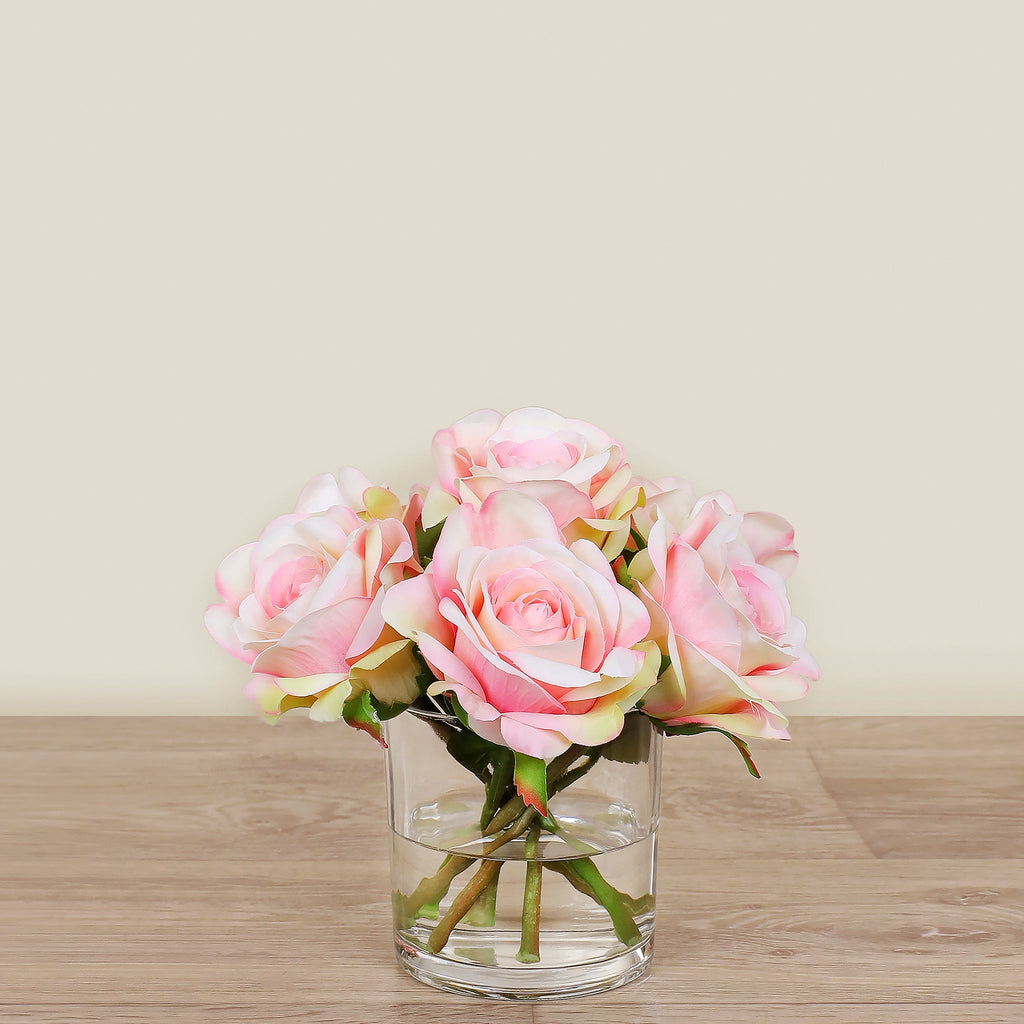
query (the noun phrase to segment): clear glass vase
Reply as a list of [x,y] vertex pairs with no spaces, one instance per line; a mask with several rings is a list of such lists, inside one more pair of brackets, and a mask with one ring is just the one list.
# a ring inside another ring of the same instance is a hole
[[527,808],[511,782],[511,752],[485,743],[449,716],[408,711],[385,723],[387,778],[395,942],[399,962],[412,976],[439,989],[503,999],[551,999],[602,992],[641,977],[651,962],[655,913],[656,844],[660,794],[661,737],[641,713],[629,713],[621,736],[601,748],[574,747],[547,765],[548,815],[544,818]]

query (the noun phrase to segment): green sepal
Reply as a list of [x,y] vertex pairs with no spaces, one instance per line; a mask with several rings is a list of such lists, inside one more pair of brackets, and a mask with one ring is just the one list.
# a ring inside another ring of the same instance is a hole
[[657,675],[659,679],[668,669],[672,664],[670,655],[662,654],[660,664]]
[[396,717],[407,709],[410,705],[400,702],[392,704],[384,703],[379,701],[370,695],[370,704],[376,714],[378,722],[383,722]]
[[443,527],[445,519],[428,529],[423,529],[421,523],[417,523],[415,530],[415,540],[420,562],[424,570],[432,558],[434,549]]
[[468,715],[461,705],[456,696],[451,693],[446,694],[451,705],[456,718],[460,721],[464,728],[471,730]]
[[614,563],[613,568],[616,579],[619,584],[628,590],[632,590],[632,578],[629,572],[628,565],[624,558],[620,556],[620,558]]
[[678,725],[667,725],[652,719],[656,727],[664,734],[669,736],[684,735],[694,735],[707,732],[720,733],[733,743],[743,758],[750,775],[760,780],[761,776],[753,760],[746,742],[740,738],[721,728],[695,723],[689,723]]
[[430,685],[437,681],[433,673],[419,649],[419,646],[414,646],[412,652],[412,657],[416,667],[415,682],[419,690],[420,696],[424,695]]
[[527,806],[535,808],[542,816],[548,817],[547,800],[547,767],[543,759],[515,751],[514,780],[517,791],[522,797]]
[[350,697],[345,701],[342,712],[344,720],[347,724],[355,728],[366,732],[374,738],[383,749],[387,747],[382,735],[381,722],[377,709],[369,692],[364,690]]
[[514,770],[514,754],[509,748],[499,747],[492,744],[492,753],[491,758],[492,774],[486,785],[485,801],[481,813],[480,824],[481,830],[485,829],[490,823],[501,804],[505,802],[507,791],[513,780]]
[[636,545],[635,549],[627,548],[623,550],[621,556],[624,560],[627,567],[631,564],[636,555],[647,548],[647,544],[644,540],[642,536],[635,528],[631,528],[629,532],[629,538]]

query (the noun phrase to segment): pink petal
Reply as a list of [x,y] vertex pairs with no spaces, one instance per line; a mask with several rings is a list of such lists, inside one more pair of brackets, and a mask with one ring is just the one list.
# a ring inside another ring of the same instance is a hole
[[444,594],[454,591],[459,555],[466,548],[478,546],[490,549],[512,546],[529,539],[542,538],[560,542],[561,536],[557,526],[549,511],[536,500],[514,491],[499,491],[488,497],[479,511],[467,505],[460,506],[449,515],[438,539],[431,565],[435,573],[439,593]]
[[297,623],[274,645],[261,653],[254,663],[254,669],[280,678],[308,676],[325,673],[348,673],[350,666],[346,656],[371,604],[370,598],[353,598],[311,613]]
[[477,647],[463,633],[456,636],[455,652],[468,667],[480,684],[482,694],[490,704],[500,711],[522,710],[558,714],[565,713],[561,703],[544,689],[540,684],[527,676],[514,666]]
[[631,480],[631,470],[628,464],[623,463],[602,485],[599,491],[593,495],[593,503],[596,509],[602,510],[616,502],[629,485]]
[[559,732],[546,728],[539,728],[519,721],[518,716],[504,715],[500,720],[501,742],[513,750],[549,761],[566,751],[571,743]]
[[743,515],[741,531],[757,561],[762,563],[768,558],[792,546],[794,539],[794,530],[790,523],[782,517],[768,512],[754,512]]
[[431,566],[424,574],[395,584],[387,590],[381,606],[383,620],[403,636],[415,639],[422,635],[433,637],[450,649],[454,636],[452,627],[441,615],[438,609],[438,599]]
[[791,576],[797,567],[799,556],[795,550],[785,550],[763,558],[760,564],[772,569],[785,579]]
[[809,688],[808,680],[798,673],[790,669],[779,672],[755,673],[745,677],[749,685],[758,692],[761,697],[774,703],[797,700],[805,696]]
[[[473,694],[480,700],[485,699],[483,687],[475,675],[454,653],[431,636],[424,634],[419,636],[417,642],[423,656],[434,671],[442,677],[443,681],[457,684]],[[436,682],[430,686],[431,692],[441,692],[438,688],[441,684]]]
[[381,613],[382,604],[387,592],[381,589],[372,600],[366,610],[365,615],[345,655],[346,661],[352,666],[358,661],[371,649],[378,640],[386,625]]
[[218,568],[216,575],[216,585],[218,592],[233,609],[237,610],[241,602],[251,592],[252,582],[251,556],[256,546],[254,542],[237,548],[223,559]]
[[212,636],[220,646],[230,654],[248,664],[252,663],[256,656],[255,652],[244,649],[235,629],[236,615],[227,604],[211,604],[206,610],[204,617],[205,625]]
[[687,715],[672,719],[669,724],[702,724],[721,729],[742,738],[758,738],[788,740],[792,737],[786,728],[787,719],[783,715],[773,713],[755,703],[741,702],[734,711],[722,714],[711,713]]
[[274,721],[281,716],[281,704],[286,694],[277,684],[276,680],[273,676],[254,674],[244,686],[242,691],[245,697],[256,704],[268,721]]
[[681,542],[674,542],[668,552],[667,558],[664,597],[662,603],[672,623],[674,632],[685,637],[709,653],[732,666],[738,666],[740,658],[740,635],[736,612],[723,597],[705,571],[703,561],[693,549]]
[[479,506],[493,493],[500,490],[514,490],[533,498],[545,506],[553,516],[557,525],[563,528],[578,518],[586,518],[595,516],[595,508],[590,498],[573,484],[560,480],[528,480],[518,483],[508,483],[492,476],[474,476],[463,480],[460,489],[463,495],[472,495],[474,504]]
[[296,506],[295,511],[300,514],[309,515],[322,512],[334,506],[345,504],[336,479],[332,474],[321,474],[311,479],[305,486],[300,494]]
[[578,667],[551,660],[525,649],[506,653],[508,659],[525,674],[532,679],[565,690],[575,690],[597,681],[601,678],[599,673],[588,671]]
[[439,485],[453,495],[457,493],[455,485],[457,480],[468,473],[477,460],[483,461],[486,442],[493,435],[501,421],[501,413],[485,408],[467,416],[447,429],[438,431],[433,438],[432,452]]

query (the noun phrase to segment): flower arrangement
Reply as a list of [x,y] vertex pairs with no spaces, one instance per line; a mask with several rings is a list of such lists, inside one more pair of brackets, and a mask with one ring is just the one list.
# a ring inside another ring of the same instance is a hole
[[[756,776],[747,741],[752,738],[789,738],[779,703],[802,696],[819,671],[805,648],[805,627],[790,611],[785,585],[797,562],[791,525],[770,512],[741,513],[721,491],[698,498],[679,478],[652,481],[635,476],[620,445],[597,427],[544,409],[526,408],[504,415],[480,410],[434,435],[434,480],[414,488],[405,501],[352,468],[310,480],[293,511],[272,521],[257,539],[226,556],[215,578],[221,600],[207,608],[206,625],[217,642],[252,669],[244,690],[269,723],[300,707],[317,721],[343,721],[385,743],[386,724],[404,711],[427,718],[452,758],[479,780],[479,832],[490,858],[441,915],[439,903],[474,858],[451,856],[410,892],[396,891],[396,924],[430,921],[428,947],[443,950],[454,927],[481,905],[497,880],[497,848],[520,843],[528,861],[543,838],[561,828],[548,804],[604,758],[622,758],[614,743],[642,726],[668,736],[716,732],[733,741]],[[590,857],[578,854],[548,864],[606,913],[627,946],[643,901],[608,886]],[[525,874],[520,964],[538,961],[539,865]]]

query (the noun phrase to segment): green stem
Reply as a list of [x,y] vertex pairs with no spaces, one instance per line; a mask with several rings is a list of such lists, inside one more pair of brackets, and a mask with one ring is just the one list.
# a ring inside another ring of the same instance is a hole
[[[526,806],[521,796],[515,796],[502,806],[482,831],[484,836],[494,835],[516,820],[524,811]],[[573,745],[564,753],[552,761],[547,770],[548,786],[556,793],[561,787],[557,784],[571,765],[590,749],[579,745]]]
[[603,906],[611,919],[617,938],[627,946],[633,946],[640,942],[641,936],[634,919],[621,894],[606,881],[590,858],[579,858],[570,861],[560,862],[557,867],[552,861],[552,869],[560,871],[580,891],[585,893]]
[[491,854],[502,846],[523,834],[529,827],[536,815],[536,811],[531,808],[521,816],[514,826],[498,836],[487,845],[479,856],[472,857],[451,855],[435,875],[422,880],[414,891],[404,902],[404,913],[401,923],[401,927],[408,927],[416,920],[422,907],[437,904],[446,894],[454,878],[478,860]]
[[542,879],[541,863],[537,858],[541,826],[538,820],[531,827],[525,843],[524,852],[527,862],[522,916],[521,943],[516,959],[523,963],[534,963],[539,961],[540,907]]
[[[469,910],[497,872],[501,861],[484,860],[480,869],[463,890],[456,897],[447,913],[433,930],[428,941],[428,948],[433,952],[439,952],[447,942],[454,927]],[[535,809],[529,808],[519,819],[514,826],[493,840],[482,852],[480,859],[488,857],[502,846],[517,838],[530,828],[537,816]]]
[[517,796],[509,800],[494,816],[487,827],[481,831],[484,836],[494,835],[519,817],[525,809],[525,803],[521,797]]
[[[527,809],[522,797],[516,795],[501,806],[482,830],[482,836],[498,836],[477,857],[451,855],[434,875],[423,879],[410,896],[401,898],[401,894],[396,894],[396,904],[401,927],[409,927],[420,915],[422,908],[437,905],[447,893],[455,877],[467,869],[481,857],[485,857],[506,843],[520,836],[532,823],[536,814],[533,808]],[[555,792],[564,787],[557,785],[575,761],[585,754],[594,759],[583,767],[587,771],[597,759],[593,754],[593,748],[574,744],[553,760],[546,771],[550,791]],[[583,772],[577,769],[578,774],[572,772],[574,782]],[[474,904],[471,900],[463,914]],[[444,739],[446,735],[439,731],[438,736]],[[448,929],[448,934],[458,919]]]
[[505,861],[498,861],[499,868],[464,918],[466,924],[478,927],[493,927],[495,923],[497,888],[500,870]]
[[470,909],[496,876],[501,866],[501,861],[488,860],[484,862],[466,887],[459,893],[446,914],[432,931],[427,943],[428,950],[434,953],[440,952],[447,942],[454,927]]

